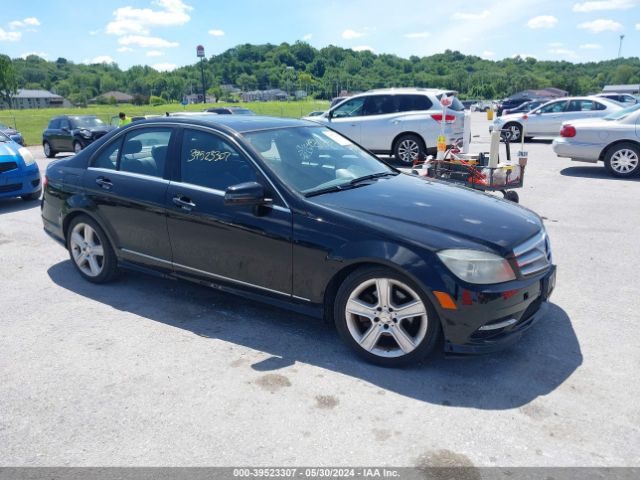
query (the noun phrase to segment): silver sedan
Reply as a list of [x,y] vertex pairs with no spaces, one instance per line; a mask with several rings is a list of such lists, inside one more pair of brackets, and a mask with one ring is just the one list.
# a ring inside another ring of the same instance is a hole
[[572,97],[562,98],[550,101],[532,110],[526,114],[519,113],[515,114],[509,114],[498,117],[490,127],[490,131],[497,129],[507,130],[510,142],[520,141],[523,134],[525,138],[534,137],[554,137],[558,135],[563,122],[570,120],[586,118],[600,118],[623,108],[619,103],[605,98],[592,96],[593,97]]
[[562,127],[559,137],[555,138],[552,144],[553,151],[560,157],[567,157],[577,161],[596,163],[603,160],[606,169],[612,175],[618,177],[630,177],[640,174],[640,103],[609,115],[601,119],[590,119],[565,122]]

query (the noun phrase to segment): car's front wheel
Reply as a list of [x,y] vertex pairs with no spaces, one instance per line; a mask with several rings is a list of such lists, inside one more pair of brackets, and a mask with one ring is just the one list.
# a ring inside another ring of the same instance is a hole
[[503,129],[502,135],[508,138],[509,142],[515,142],[520,141],[522,133],[522,127],[520,124],[511,122],[505,125]]
[[92,219],[85,215],[80,215],[72,220],[68,230],[67,245],[72,262],[83,278],[94,283],[105,283],[115,278],[118,272],[117,259],[106,235],[100,226]]
[[412,165],[414,161],[421,157],[426,150],[426,148],[422,139],[416,135],[410,134],[406,134],[397,139],[394,148],[394,155],[396,160],[406,165]]
[[618,177],[625,178],[634,176],[640,173],[640,149],[632,143],[625,142],[608,149],[604,159],[605,169],[612,175]]
[[43,147],[44,153],[47,158],[54,158],[57,152],[56,152],[52,149],[50,144],[46,141],[43,142]]
[[337,328],[341,336],[356,353],[370,362],[387,367],[395,367],[420,361],[433,350],[440,332],[440,323],[436,313],[427,298],[413,282],[394,271],[383,267],[372,267],[355,271],[345,279],[339,290],[334,307],[334,317]]
[[80,142],[78,141],[74,141],[73,144],[73,150],[75,154],[77,154],[82,150],[82,146]]

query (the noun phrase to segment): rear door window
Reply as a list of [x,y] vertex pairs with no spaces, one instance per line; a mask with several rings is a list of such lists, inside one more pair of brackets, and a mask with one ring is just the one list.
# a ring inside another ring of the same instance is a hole
[[423,95],[398,95],[398,111],[403,112],[413,111],[428,110],[432,108],[432,103],[427,96]]
[[163,177],[165,169],[168,148],[173,129],[169,127],[152,127],[146,128],[136,129],[128,133],[125,137],[120,156],[119,166],[118,170],[127,172],[156,177]]
[[560,101],[558,102],[554,102],[541,107],[539,111],[544,114],[547,113],[559,113],[564,111],[566,107],[568,102],[566,101]]
[[117,139],[119,140],[113,142],[101,150],[92,160],[91,167],[112,170],[116,170],[117,168],[118,159],[122,143],[122,138]]
[[366,98],[364,109],[364,115],[380,115],[393,113],[397,112],[397,109],[394,96],[390,95],[371,95]]

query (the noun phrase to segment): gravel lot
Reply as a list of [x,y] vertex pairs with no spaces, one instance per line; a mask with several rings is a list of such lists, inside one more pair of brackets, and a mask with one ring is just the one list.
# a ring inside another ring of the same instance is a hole
[[[360,362],[340,342],[335,331],[318,321],[190,284],[129,273],[114,285],[98,286],[83,281],[73,268],[65,250],[43,233],[38,202],[0,199],[0,466],[147,466],[334,465],[425,466],[435,464],[478,466],[638,466],[640,438],[640,382],[638,248],[640,233],[640,180],[617,180],[606,175],[604,168],[557,158],[546,141],[528,142],[529,164],[520,202],[546,218],[559,274],[549,314],[511,350],[488,356],[459,359],[434,358],[420,367],[390,371]],[[473,114],[474,150],[488,150],[488,124],[483,114]],[[43,169],[47,163],[39,147],[33,148]]]

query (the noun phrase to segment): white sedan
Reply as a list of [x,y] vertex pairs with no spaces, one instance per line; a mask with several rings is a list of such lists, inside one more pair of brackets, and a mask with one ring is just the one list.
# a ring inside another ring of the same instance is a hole
[[640,103],[599,119],[590,119],[564,122],[559,136],[553,140],[552,147],[555,153],[561,157],[567,157],[577,161],[596,163],[603,160],[606,169],[612,175],[618,177],[630,177],[640,174]]
[[532,110],[526,114],[518,113],[499,116],[490,127],[490,132],[494,129],[506,130],[510,141],[515,142],[520,141],[523,134],[525,138],[534,137],[554,137],[558,135],[563,122],[570,120],[586,118],[600,118],[623,108],[619,103],[605,98],[592,96],[593,97],[572,97],[562,98],[550,101]]

